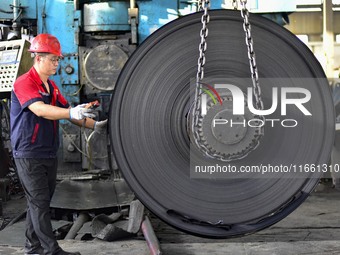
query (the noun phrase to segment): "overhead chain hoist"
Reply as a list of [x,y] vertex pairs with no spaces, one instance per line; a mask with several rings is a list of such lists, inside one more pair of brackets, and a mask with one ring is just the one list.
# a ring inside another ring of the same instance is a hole
[[[248,153],[256,149],[264,133],[264,127],[262,126],[250,145],[245,149],[237,153],[227,154],[211,150],[202,140],[202,138],[199,133],[199,120],[201,112],[201,100],[200,95],[202,92],[202,82],[204,78],[204,66],[206,62],[206,58],[205,54],[207,49],[208,25],[210,18],[209,14],[210,0],[200,0],[198,5],[199,7],[199,11],[202,11],[202,15],[201,19],[202,27],[200,31],[200,36],[201,40],[199,46],[199,51],[198,66],[196,78],[196,84],[194,102],[193,110],[191,116],[191,131],[193,135],[194,142],[201,152],[207,156],[207,157],[217,159],[223,161],[230,161],[243,158],[248,155]],[[261,96],[261,90],[259,82],[259,78],[254,48],[254,44],[251,32],[251,26],[249,20],[249,12],[247,8],[247,0],[240,0],[241,6],[241,16],[243,20],[243,27],[245,34],[245,42],[247,47],[250,70],[253,89],[253,96],[255,100],[255,109],[262,110],[264,108]],[[264,116],[257,115],[256,118],[264,123],[265,119]],[[238,9],[238,4],[237,0],[233,0],[234,9]]]

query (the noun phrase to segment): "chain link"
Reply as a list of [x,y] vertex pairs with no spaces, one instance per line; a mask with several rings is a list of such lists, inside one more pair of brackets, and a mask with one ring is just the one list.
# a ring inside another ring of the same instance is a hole
[[206,59],[205,57],[205,53],[207,49],[207,44],[206,39],[208,35],[208,28],[207,26],[210,20],[210,17],[208,13],[208,10],[210,6],[210,0],[198,0],[199,11],[203,11],[202,17],[201,19],[202,27],[200,31],[200,36],[201,40],[199,46],[199,51],[198,66],[196,78],[195,95],[194,100],[193,111],[191,115],[191,131],[193,135],[195,143],[206,155],[210,157],[208,148],[206,148],[202,142],[197,128],[199,123],[199,118],[201,113],[200,110],[201,99],[200,97],[201,85],[200,81],[204,78],[204,67]]
[[204,66],[206,61],[205,54],[205,53],[207,49],[207,44],[206,39],[208,35],[208,28],[207,26],[210,20],[210,15],[209,17],[208,10],[210,5],[210,1],[208,0],[200,0],[199,3],[199,10],[203,12],[201,20],[202,26],[202,27],[200,31],[200,36],[201,40],[199,46],[199,47],[198,70],[196,80],[197,82],[203,79],[204,77]]
[[245,40],[248,50],[248,56],[250,67],[251,75],[253,86],[253,94],[255,98],[255,105],[256,109],[260,109],[262,110],[264,108],[262,99],[261,95],[261,91],[259,83],[259,78],[254,49],[254,45],[251,33],[251,26],[249,22],[249,12],[246,6],[247,2],[247,0],[240,0],[242,7],[241,11],[241,15],[243,19],[243,27],[245,34]]
[[233,0],[232,3],[233,9],[236,10],[238,9],[238,4],[237,0]]
[[[210,5],[210,0],[199,0],[198,3],[199,11],[203,12],[201,20],[202,26],[200,33],[201,40],[199,46],[199,51],[198,66],[196,78],[195,96],[191,118],[191,130],[195,143],[202,152],[208,157],[227,162],[244,158],[250,151],[254,150],[258,147],[260,138],[263,136],[263,126],[261,129],[257,137],[254,139],[252,144],[245,150],[237,154],[227,155],[216,153],[208,148],[205,144],[199,132],[199,121],[202,117],[200,108],[201,102],[200,96],[202,88],[202,84],[201,82],[204,78],[204,66],[206,62],[205,53],[207,49],[208,24],[210,20],[208,12]],[[240,0],[242,6],[241,15],[244,22],[243,26],[246,36],[246,43],[248,50],[248,56],[250,65],[251,75],[253,86],[253,92],[255,100],[255,109],[263,109],[263,104],[261,96],[261,92],[258,79],[258,72],[256,63],[252,37],[251,34],[251,27],[249,21],[249,13],[246,7],[247,1],[245,0]],[[238,8],[237,0],[233,0],[234,9]],[[265,120],[263,116],[257,116],[261,120]]]

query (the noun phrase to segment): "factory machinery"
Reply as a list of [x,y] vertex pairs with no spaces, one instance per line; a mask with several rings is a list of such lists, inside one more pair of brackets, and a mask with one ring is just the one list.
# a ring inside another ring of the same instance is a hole
[[[196,1],[150,0],[112,1],[66,0],[60,1],[2,0],[0,11],[0,68],[3,123],[2,154],[10,151],[6,109],[10,107],[10,93],[14,80],[31,66],[31,59],[27,52],[30,39],[40,33],[51,33],[60,40],[63,54],[57,73],[52,78],[72,105],[98,100],[101,104],[96,113],[98,120],[109,119],[108,135],[97,134],[74,127],[66,121],[60,122],[61,142],[59,153],[59,177],[81,172],[108,177],[104,181],[90,179],[86,182],[61,182],[63,192],[52,202],[53,207],[79,210],[126,205],[136,196],[150,211],[169,224],[183,231],[204,237],[223,238],[245,235],[265,228],[284,218],[301,204],[315,187],[323,173],[327,170],[334,138],[335,114],[328,82],[320,65],[309,49],[281,25],[289,20],[287,13],[294,11],[294,1],[275,1],[269,14],[267,9],[261,9],[260,1],[210,1]],[[80,190],[87,195],[86,199],[67,202]],[[249,14],[249,10],[262,13],[263,15]],[[86,178],[75,175],[70,178]],[[264,169],[272,174],[263,174]]]

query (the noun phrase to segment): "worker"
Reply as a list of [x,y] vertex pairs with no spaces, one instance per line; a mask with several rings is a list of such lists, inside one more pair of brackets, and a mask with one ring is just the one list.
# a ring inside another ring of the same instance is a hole
[[56,186],[57,164],[57,152],[59,145],[58,120],[66,119],[75,124],[101,132],[106,129],[107,121],[94,121],[93,109],[87,108],[85,104],[71,107],[54,82],[48,78],[56,73],[59,62],[62,57],[61,47],[57,38],[49,34],[39,34],[33,40],[29,49],[34,57],[33,67],[15,81],[12,92],[10,116],[11,128],[11,140],[14,160],[17,167],[18,175],[24,190],[27,201],[25,254],[64,255],[80,255],[80,252],[66,252],[59,245],[53,233],[50,212],[50,202]]

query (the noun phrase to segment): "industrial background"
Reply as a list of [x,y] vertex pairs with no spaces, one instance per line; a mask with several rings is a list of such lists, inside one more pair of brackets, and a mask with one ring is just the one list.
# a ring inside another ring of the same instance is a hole
[[[149,152],[148,148],[138,142],[139,129],[157,130],[158,125],[169,126],[170,132],[164,132],[166,142],[170,150],[180,150],[187,139],[194,139],[190,133],[184,140],[180,136],[186,129],[186,124],[176,112],[190,107],[189,98],[181,97],[168,90],[166,85],[143,87],[139,90],[131,87],[129,77],[146,84],[154,80],[182,79],[183,74],[173,66],[185,66],[187,55],[178,52],[195,52],[194,60],[197,65],[200,31],[195,32],[197,41],[185,40],[182,25],[200,29],[202,12],[199,7],[201,1],[150,0],[110,1],[82,0],[0,0],[0,114],[1,118],[0,149],[0,254],[20,254],[24,235],[25,202],[11,154],[9,116],[11,90],[15,80],[32,66],[32,55],[27,51],[33,38],[39,33],[48,33],[58,37],[64,58],[60,61],[57,73],[52,78],[71,105],[99,100],[101,105],[96,111],[96,120],[109,119],[110,124],[106,135],[75,127],[67,121],[60,122],[61,142],[59,152],[58,184],[51,206],[56,236],[63,246],[89,254],[161,254],[161,249],[166,254],[215,254],[340,254],[340,217],[339,206],[340,171],[329,171],[303,184],[274,183],[261,191],[265,194],[276,193],[279,198],[261,197],[260,202],[278,204],[264,212],[243,208],[250,194],[242,196],[243,204],[237,205],[228,224],[190,217],[200,211],[199,203],[191,206],[187,199],[177,203],[186,212],[180,213],[176,210],[164,210],[167,199],[181,200],[182,183],[175,186],[173,194],[169,194],[167,184],[162,191],[162,181],[171,182],[165,171],[171,170],[159,166],[166,164],[167,158],[156,158],[164,146],[154,148],[154,161],[142,166],[144,158],[129,160],[134,151],[124,150],[125,143]],[[239,33],[243,35],[241,14],[242,3],[246,2],[252,20],[255,53],[259,49],[258,59],[259,75],[270,77],[266,67],[280,61],[279,66],[285,77],[327,78],[327,86],[322,85],[319,108],[332,121],[319,127],[324,138],[309,136],[309,141],[327,140],[327,145],[301,148],[302,155],[324,152],[317,163],[326,163],[332,166],[340,166],[340,123],[340,74],[340,0],[251,0],[247,1],[215,0],[210,2],[212,28],[215,19],[224,20],[227,25],[218,28],[223,36],[233,35],[222,48],[231,48],[241,44],[246,55],[244,40],[238,41]],[[160,99],[167,93],[180,107],[171,109],[172,117],[183,131],[172,129],[172,124],[161,119],[149,119],[150,115],[139,116],[139,110],[145,106],[139,96],[149,91],[151,98],[159,96],[159,101],[151,101],[149,111],[154,113],[170,104]],[[277,55],[282,44],[272,44],[270,35],[277,31],[276,37],[299,53],[295,56],[290,52],[283,58]],[[219,61],[218,56],[209,58],[209,45],[220,45],[208,36],[207,73],[212,74],[216,65],[209,66],[209,62]],[[289,75],[289,66],[295,63],[306,65],[311,71]],[[240,194],[260,183],[240,183],[235,179],[235,189]],[[230,61],[227,54],[225,68],[235,68],[238,56],[232,56]],[[173,55],[178,63],[165,66],[162,72],[157,69]],[[228,206],[222,207],[202,203],[202,210],[209,207],[227,210]],[[141,176],[139,167],[150,169],[150,175]],[[242,77],[250,70],[245,57],[246,71],[233,73]],[[261,155],[267,155],[273,148],[259,148]],[[192,187],[205,190],[205,184],[193,182]],[[328,219],[313,220],[317,215],[326,215]],[[181,45],[175,55],[171,51],[174,45]],[[227,202],[234,203],[234,197],[226,195]],[[287,197],[279,194],[290,187]],[[148,53],[153,64],[147,65]],[[236,19],[239,25],[239,32],[234,25]],[[219,9],[227,10],[224,17]],[[219,190],[219,183],[211,183]],[[236,217],[244,213],[252,216]],[[172,39],[171,35],[178,35],[177,40]],[[152,192],[160,194],[155,199]],[[191,38],[191,32],[187,32],[187,38]],[[130,129],[125,127],[141,124]],[[222,204],[224,199],[213,203]],[[276,190],[268,187],[278,185]],[[258,234],[247,236],[261,230]],[[300,146],[291,142],[293,147]],[[160,141],[156,139],[150,145]],[[150,187],[143,189],[144,184]],[[289,151],[289,147],[281,149]]]

